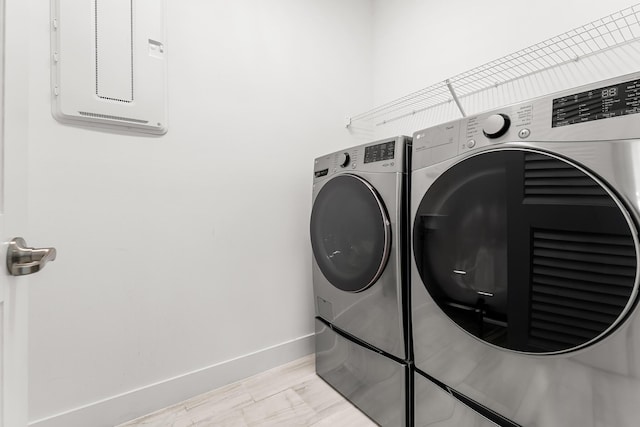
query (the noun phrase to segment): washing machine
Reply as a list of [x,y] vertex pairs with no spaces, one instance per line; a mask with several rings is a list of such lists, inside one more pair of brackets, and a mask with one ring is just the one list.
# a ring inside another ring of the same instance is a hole
[[[640,314],[637,309],[638,281],[638,226],[640,207],[640,72],[502,108],[416,132],[413,136],[411,207],[411,308],[416,375],[436,380],[460,398],[509,420],[502,424],[545,427],[636,427],[640,418]],[[416,397],[416,408],[427,403]]]
[[310,225],[310,232],[313,255],[313,282],[316,316],[316,373],[380,426],[394,427],[411,426],[411,399],[410,346],[408,295],[408,166],[410,158],[410,138],[401,136],[346,149],[316,159],[314,165],[313,202]]
[[333,326],[399,360],[407,360],[409,355],[408,314],[407,272],[408,246],[407,229],[408,215],[406,190],[407,186],[410,138],[401,136],[358,146],[317,158],[314,164],[313,189],[313,203],[310,224],[310,235],[313,254],[312,268],[316,315]]

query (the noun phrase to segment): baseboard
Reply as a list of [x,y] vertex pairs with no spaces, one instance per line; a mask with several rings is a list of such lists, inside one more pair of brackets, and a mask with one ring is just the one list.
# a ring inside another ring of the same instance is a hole
[[86,405],[58,414],[30,422],[28,427],[111,427],[182,401],[197,395],[240,380],[312,353],[314,349],[314,333],[305,336],[191,372]]

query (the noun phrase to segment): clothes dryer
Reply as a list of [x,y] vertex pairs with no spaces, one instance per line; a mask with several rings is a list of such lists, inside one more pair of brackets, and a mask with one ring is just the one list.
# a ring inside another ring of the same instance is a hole
[[407,227],[408,213],[406,192],[410,142],[409,137],[396,137],[351,148],[317,158],[314,165],[313,203],[310,225],[310,234],[313,253],[313,284],[317,316],[348,334],[402,361],[409,357],[407,273],[407,255],[408,250]]
[[640,72],[477,115],[414,133],[411,200],[412,252],[412,316],[416,373],[439,380],[463,399],[486,408],[523,426],[636,427],[640,418],[640,314],[637,309],[639,266],[638,226],[640,207]]

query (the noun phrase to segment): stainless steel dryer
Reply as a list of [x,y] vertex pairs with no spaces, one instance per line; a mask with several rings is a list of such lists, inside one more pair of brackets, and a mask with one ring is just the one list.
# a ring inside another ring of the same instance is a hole
[[311,214],[310,233],[313,254],[313,283],[316,306],[316,315],[347,333],[401,360],[408,359],[407,316],[404,307],[406,297],[407,270],[403,253],[407,251],[406,230],[407,215],[405,190],[407,175],[407,149],[410,139],[406,137],[397,137],[347,149],[318,158],[314,165],[313,205]]
[[[412,252],[412,316],[416,373],[441,381],[455,395],[486,408],[524,426],[632,427],[640,420],[640,314],[636,308],[639,278],[637,226],[640,216],[640,72],[530,101],[420,131],[414,134],[411,200]],[[428,404],[416,395],[416,407]]]

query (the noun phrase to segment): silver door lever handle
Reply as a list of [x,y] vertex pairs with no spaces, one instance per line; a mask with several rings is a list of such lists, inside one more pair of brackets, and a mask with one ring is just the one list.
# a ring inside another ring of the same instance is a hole
[[7,252],[7,267],[10,274],[14,276],[26,275],[35,273],[43,269],[47,262],[56,260],[56,248],[33,248],[27,247],[25,240],[20,237],[16,237],[9,242],[9,246]]

